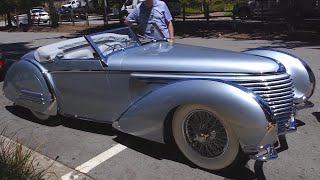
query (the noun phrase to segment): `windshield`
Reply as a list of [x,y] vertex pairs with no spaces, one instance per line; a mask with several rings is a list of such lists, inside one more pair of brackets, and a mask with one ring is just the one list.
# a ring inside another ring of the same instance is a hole
[[87,36],[88,40],[93,47],[102,58],[104,58],[116,52],[125,50],[129,48],[142,45],[153,42],[160,41],[167,41],[159,29],[155,24],[152,24],[152,31],[150,35],[150,33],[146,33],[138,26],[131,28],[127,27],[110,30],[103,32],[92,34]]
[[88,36],[87,37],[90,43],[97,52],[101,57],[105,58],[111,54],[133,47],[141,45],[140,44],[140,43],[133,32],[132,32],[130,28],[126,27],[125,28],[121,28],[107,31],[90,35]]
[[144,44],[157,41],[166,41],[166,39],[161,31],[158,26],[154,23],[150,23],[145,27],[139,26],[141,25],[133,26],[132,29],[133,31],[137,36],[139,40],[142,44]]

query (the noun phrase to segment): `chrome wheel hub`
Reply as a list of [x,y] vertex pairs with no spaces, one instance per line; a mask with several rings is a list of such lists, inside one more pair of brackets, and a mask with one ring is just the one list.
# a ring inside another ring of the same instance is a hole
[[218,118],[212,113],[208,111],[204,110],[194,110],[187,115],[185,120],[184,129],[184,133],[189,146],[191,147],[191,149],[201,156],[209,158],[214,158],[219,156],[224,153],[227,147],[228,143],[228,136],[224,126]]

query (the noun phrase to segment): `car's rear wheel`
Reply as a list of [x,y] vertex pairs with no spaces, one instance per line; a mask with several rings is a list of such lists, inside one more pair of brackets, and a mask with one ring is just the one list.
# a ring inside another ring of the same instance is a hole
[[54,126],[58,125],[62,122],[60,120],[57,116],[53,116],[39,112],[31,110],[30,110],[34,117],[38,119],[39,121],[40,122],[47,125]]
[[31,110],[32,113],[37,119],[45,121],[43,120],[46,120],[50,119],[51,116],[50,115],[35,111]]
[[203,168],[214,170],[217,170],[225,168],[231,165],[235,161],[240,150],[240,146],[237,137],[228,123],[217,116],[212,109],[203,105],[193,104],[195,105],[183,105],[178,108],[174,115],[172,123],[173,135],[177,145],[184,155],[195,164]]
[[250,10],[246,8],[241,8],[239,11],[239,18],[243,20],[246,20],[250,18]]

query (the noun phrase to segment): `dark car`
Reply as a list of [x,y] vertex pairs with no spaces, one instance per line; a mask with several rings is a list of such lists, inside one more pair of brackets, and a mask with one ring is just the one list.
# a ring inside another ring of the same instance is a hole
[[3,54],[0,48],[0,81],[3,80],[5,72],[5,61],[3,57]]
[[235,5],[233,12],[235,16],[241,19],[249,19],[263,17],[267,18],[278,17],[286,17],[289,15],[293,15],[299,17],[312,17],[319,16],[320,12],[320,8],[319,4],[320,0],[254,0],[252,1],[242,2]]
[[86,20],[86,16],[87,10],[84,8],[70,9],[72,8],[61,8],[61,10],[59,12],[61,16],[61,20],[73,21],[72,20],[72,16],[73,14],[73,18],[76,20],[80,19],[81,20]]

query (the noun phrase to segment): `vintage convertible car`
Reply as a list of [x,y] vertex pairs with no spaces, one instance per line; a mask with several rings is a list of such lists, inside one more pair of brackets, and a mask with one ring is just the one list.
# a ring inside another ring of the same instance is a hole
[[154,26],[153,30],[157,38],[143,36],[128,27],[89,35],[44,46],[27,54],[11,66],[6,75],[3,87],[4,95],[17,105],[27,108],[40,120],[47,121],[58,115],[68,116],[93,121],[109,123],[119,131],[161,143],[167,143],[172,138],[185,156],[192,162],[201,167],[214,170],[226,168],[234,164],[244,155],[256,160],[265,161],[279,157],[276,152],[279,136],[296,130],[295,114],[298,109],[313,106],[308,100],[313,93],[315,86],[315,78],[311,70],[304,61],[288,53],[270,49],[253,49],[243,52],[236,52],[179,44],[170,44]]

